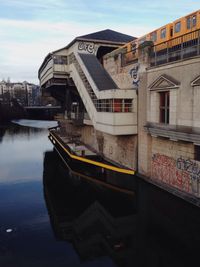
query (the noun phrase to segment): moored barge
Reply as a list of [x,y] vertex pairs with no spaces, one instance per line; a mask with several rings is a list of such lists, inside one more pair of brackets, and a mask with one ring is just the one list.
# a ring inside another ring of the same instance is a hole
[[58,153],[62,159],[68,166],[71,170],[82,174],[83,176],[92,178],[90,180],[98,181],[104,185],[116,187],[122,190],[134,190],[136,186],[135,177],[135,171],[131,169],[125,168],[116,164],[110,162],[78,140],[74,139],[69,135],[62,135],[60,131],[54,128],[49,130],[49,138],[53,145],[55,149]]

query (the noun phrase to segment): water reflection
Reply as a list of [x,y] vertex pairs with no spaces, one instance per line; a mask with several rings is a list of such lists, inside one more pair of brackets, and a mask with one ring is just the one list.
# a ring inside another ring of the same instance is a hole
[[57,126],[58,125],[57,121],[41,120],[32,120],[23,119],[19,120],[13,120],[12,122],[21,126],[24,126],[33,128],[46,129]]
[[52,146],[48,141],[47,135],[48,131],[45,129],[34,128],[28,127],[22,127],[18,125],[9,125],[11,126],[2,129],[1,133],[0,154],[0,183],[6,183],[19,182],[31,180],[37,180],[41,178],[42,172],[41,168],[39,167],[42,163],[43,159],[43,153],[48,147],[51,148]]
[[8,140],[15,141],[17,137],[18,140],[22,140],[26,141],[35,136],[37,136],[39,137],[41,133],[47,133],[47,130],[43,128],[29,127],[24,126],[24,127],[17,124],[11,124],[8,126],[4,126],[0,127],[0,142],[2,142],[4,137],[5,139],[6,137],[6,141]]
[[70,241],[73,245],[79,256],[82,261],[86,261],[103,256],[109,255],[118,266],[133,266],[135,239],[135,230],[136,218],[135,201],[134,197],[123,193],[115,192],[105,188],[100,187],[83,179],[74,174],[70,173],[62,163],[55,152],[45,153],[44,166],[44,189],[45,197],[55,235],[58,239]]
[[3,137],[6,131],[6,128],[5,127],[1,127],[0,125],[0,143],[3,141]]
[[[200,229],[200,213],[198,208],[139,179],[137,183],[135,195],[120,193],[94,183],[88,180],[66,168],[57,153],[53,152],[53,148],[47,137],[48,133],[46,129],[27,128],[20,126],[11,127],[0,130],[1,141],[0,146],[0,267],[20,267],[31,266],[36,267],[95,266],[108,267],[117,266],[172,267],[195,266],[199,259]],[[7,233],[6,229],[12,229],[12,233]]]
[[126,194],[115,192],[93,184],[73,173],[65,166],[55,152],[49,152],[45,154],[44,163],[44,173],[43,177],[45,198],[51,220],[52,228],[57,239],[71,242],[83,263],[95,258],[99,258],[106,255],[110,257],[116,266],[137,266],[168,267],[191,266],[198,258],[198,248],[200,240],[200,214],[198,208],[174,196],[138,179],[138,186],[135,196],[131,196]]

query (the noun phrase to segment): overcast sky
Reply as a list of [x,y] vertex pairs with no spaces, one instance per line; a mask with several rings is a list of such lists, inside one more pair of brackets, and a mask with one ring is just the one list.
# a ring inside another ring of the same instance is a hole
[[0,80],[10,78],[12,82],[26,80],[38,84],[37,71],[45,56],[50,52],[58,49],[66,45],[77,36],[105,29],[110,29],[138,37],[148,32],[176,19],[200,8],[200,0],[193,1],[187,0],[169,0],[165,1],[157,0],[131,0],[114,0],[49,0],[0,0]]

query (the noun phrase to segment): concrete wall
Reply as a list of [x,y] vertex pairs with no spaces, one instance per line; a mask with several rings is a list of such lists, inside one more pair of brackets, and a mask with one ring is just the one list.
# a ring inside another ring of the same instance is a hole
[[195,59],[190,59],[176,63],[168,64],[167,65],[150,69],[147,72],[147,77],[148,111],[148,121],[155,122],[159,123],[159,93],[163,89],[156,89],[152,91],[148,89],[157,79],[163,75],[167,75],[168,78],[176,81],[178,85],[177,87],[171,85],[172,87],[168,89],[170,93],[170,125],[181,125],[193,127],[200,127],[200,112],[200,105],[198,105],[200,99],[199,86],[191,86],[192,81],[196,79],[200,74],[200,58]]
[[104,67],[110,75],[120,89],[132,89],[130,88],[136,89],[137,87],[136,83],[135,85],[134,82],[133,73],[134,69],[138,67],[138,63],[132,64],[122,67],[121,62],[121,53],[115,54],[115,52],[112,52],[110,53],[104,57]]
[[153,127],[158,128],[163,126],[160,122],[159,109],[160,101],[159,92],[165,91],[169,91],[170,97],[170,115],[169,124],[164,125],[166,131],[170,131],[171,126],[178,126],[185,127],[194,133],[193,130],[198,131],[200,130],[200,105],[200,86],[194,86],[193,82],[200,74],[200,58],[195,58],[151,68],[144,69],[148,64],[148,52],[139,63],[144,67],[140,73],[140,82],[138,92],[138,106],[139,110],[138,135],[138,172],[149,180],[160,184],[165,188],[173,188],[189,196],[200,198],[200,162],[195,160],[194,144],[192,140],[187,142],[181,140],[173,141],[168,138],[162,138],[159,134],[155,137],[148,132],[144,126],[148,123],[156,123]]
[[151,176],[151,178],[158,181],[166,184],[172,187],[174,187],[180,190],[198,197],[200,197],[200,162],[194,160],[194,148],[193,144],[189,143],[181,142],[175,142],[168,140],[164,140],[160,138],[152,138]]
[[101,153],[103,156],[112,162],[112,161],[132,169],[136,169],[137,167],[137,135],[127,136],[115,136],[111,135],[101,132],[95,130],[93,126],[85,126],[81,128],[80,129],[81,135],[81,139],[82,141]]

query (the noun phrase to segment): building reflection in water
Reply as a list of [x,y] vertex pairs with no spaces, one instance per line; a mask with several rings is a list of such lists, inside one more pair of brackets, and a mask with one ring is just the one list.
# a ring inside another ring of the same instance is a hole
[[14,140],[17,138],[23,140],[29,140],[32,135],[40,137],[41,135],[41,133],[46,133],[47,131],[47,129],[38,128],[32,127],[21,126],[16,124],[11,124],[3,126],[0,125],[0,144],[3,140],[5,134],[6,135],[6,139],[9,140]]
[[4,134],[5,134],[6,130],[6,128],[5,127],[1,127],[0,125],[0,144],[2,142]]
[[108,255],[118,266],[133,266],[135,255],[134,256],[136,221],[136,201],[135,196],[107,189],[88,181],[73,173],[68,169],[63,164],[56,152],[46,152],[44,160],[44,173],[43,177],[44,185],[44,192],[46,203],[54,232],[57,239],[69,241],[72,243],[81,260],[86,261],[99,257]]
[[200,242],[200,215],[199,208],[156,187],[139,179],[137,183],[137,191],[135,195],[131,195],[110,190],[95,184],[73,173],[65,166],[56,152],[46,152],[44,160],[44,193],[53,229],[56,237],[61,240],[70,241],[79,255],[81,260],[85,261],[107,255],[112,258],[113,262],[118,266],[164,267],[195,266],[198,260],[198,249]]

